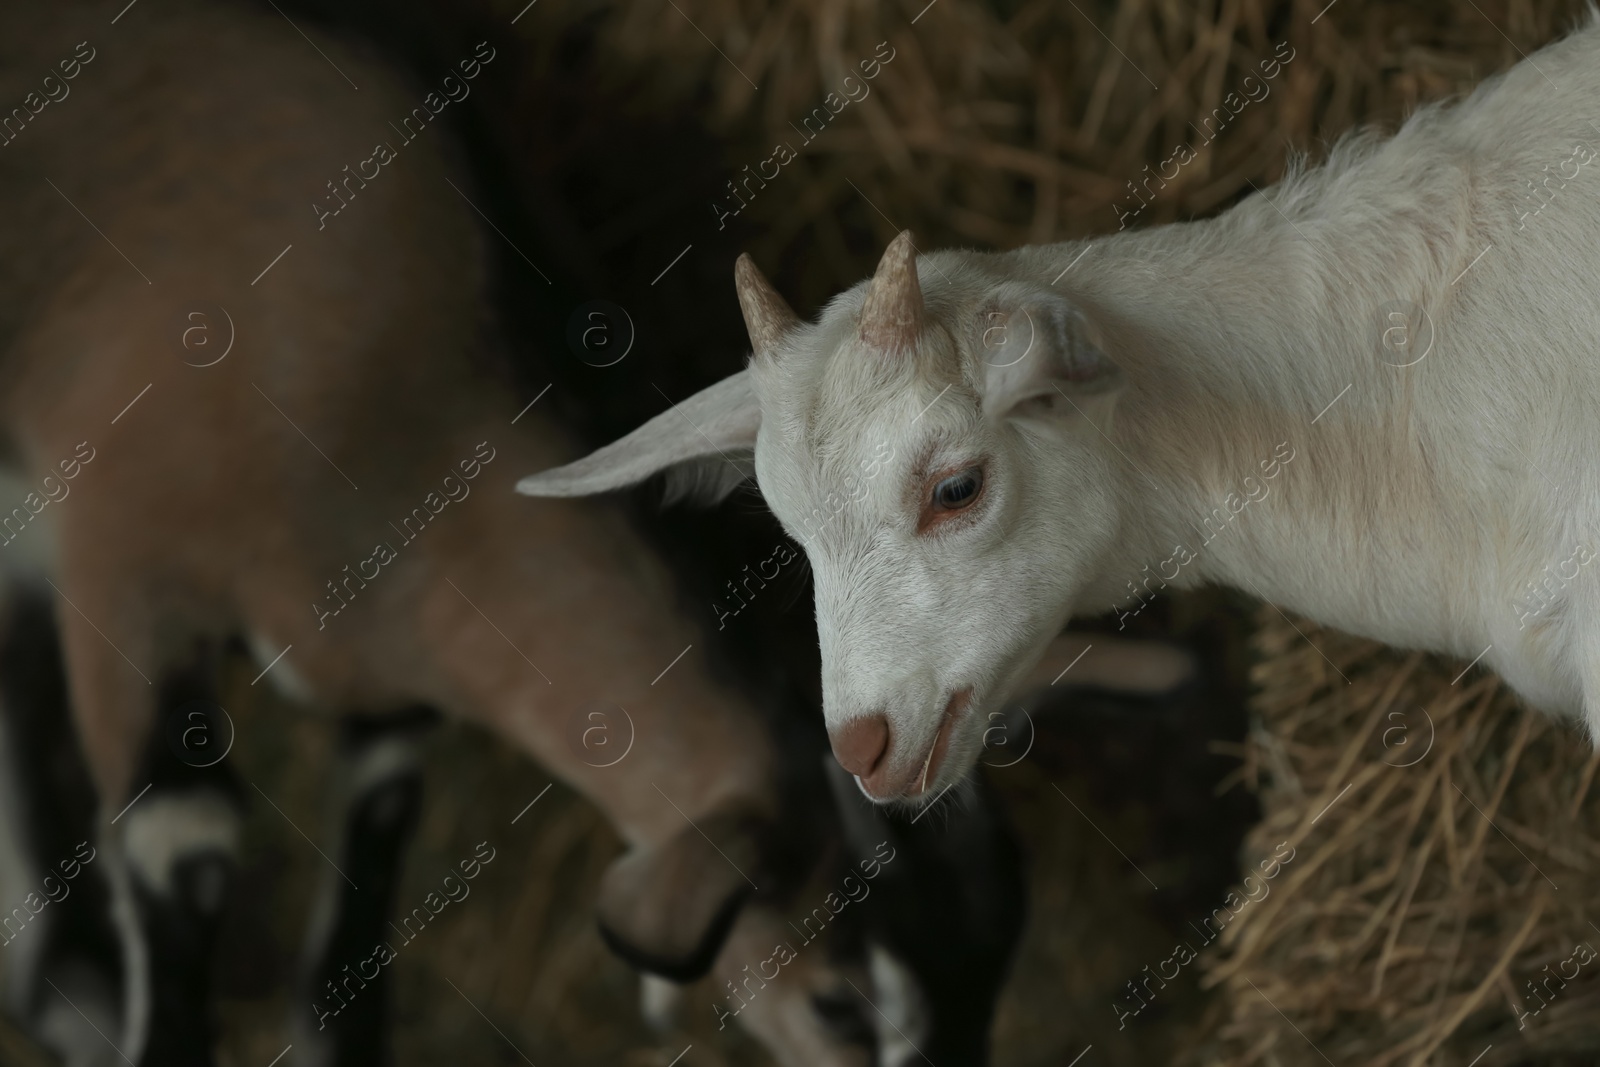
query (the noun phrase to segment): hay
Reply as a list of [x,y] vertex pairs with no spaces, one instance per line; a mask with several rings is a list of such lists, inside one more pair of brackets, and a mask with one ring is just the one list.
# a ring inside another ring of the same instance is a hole
[[[1001,248],[1119,229],[1119,213],[1139,204],[1131,192],[1184,142],[1199,152],[1155,198],[1136,220],[1142,226],[1206,214],[1280,176],[1291,149],[1312,152],[1358,123],[1393,124],[1421,103],[1464,91],[1573,24],[1582,4],[1520,0],[1399,5],[1327,0],[1222,0],[1218,4],[1141,0],[1112,5],[1039,0],[906,0],[885,4],[832,0],[698,0],[676,4],[642,0],[614,5],[598,27],[597,77],[662,111],[691,107],[728,142],[737,180],[781,142],[801,153],[746,210],[762,262],[786,261],[819,299],[862,270],[897,228],[914,227],[926,247],[958,242]],[[801,123],[885,40],[895,52],[859,103],[850,103],[808,144]],[[1262,96],[1207,139],[1198,130],[1230,94],[1261,93],[1243,84],[1283,41],[1294,52]],[[578,0],[546,0],[541,16],[558,24],[575,24],[594,9]]]
[[1264,855],[1285,839],[1298,849],[1269,895],[1217,940],[1217,950],[1203,962],[1207,984],[1220,985],[1223,1001],[1210,1020],[1215,1043],[1197,1062],[1247,1065],[1476,1063],[1478,1067],[1592,1061],[1599,1047],[1600,962],[1562,965],[1581,943],[1600,944],[1585,907],[1600,891],[1600,805],[1589,800],[1600,759],[1580,732],[1529,709],[1494,676],[1421,653],[1402,653],[1303,622],[1292,625],[1268,607],[1256,638],[1254,721],[1241,774],[1259,789],[1265,819],[1246,839],[1246,855]]

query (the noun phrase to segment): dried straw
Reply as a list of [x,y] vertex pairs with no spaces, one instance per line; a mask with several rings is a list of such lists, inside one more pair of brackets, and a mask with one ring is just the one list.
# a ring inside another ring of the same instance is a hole
[[1213,1040],[1194,1063],[1246,1065],[1474,1063],[1491,1067],[1571,1055],[1592,1063],[1600,1035],[1592,1020],[1600,1005],[1600,961],[1582,967],[1578,944],[1600,945],[1587,905],[1600,890],[1600,804],[1588,801],[1600,759],[1581,732],[1529,709],[1495,677],[1457,662],[1392,649],[1263,610],[1256,645],[1254,723],[1242,775],[1258,789],[1265,817],[1247,838],[1246,855],[1265,854],[1287,839],[1298,851],[1265,898],[1225,931],[1201,965],[1222,996],[1207,1027]]
[[[752,252],[765,262],[806,257],[794,268],[827,291],[859,273],[896,230],[913,226],[929,245],[963,242],[1003,248],[1119,229],[1119,214],[1139,204],[1131,192],[1184,142],[1200,153],[1157,193],[1137,221],[1142,226],[1206,214],[1280,175],[1291,150],[1312,152],[1357,124],[1393,125],[1421,103],[1464,91],[1560,33],[1582,10],[1575,1],[1490,0],[1389,5],[1357,0],[1229,0],[1197,4],[1160,0],[1099,4],[1036,0],[900,0],[884,4],[850,0],[686,0],[617,3],[599,23],[598,78],[626,86],[652,109],[692,108],[730,143],[729,159],[757,162],[786,142],[802,153],[774,182],[788,191],[755,197],[746,214],[761,236]],[[796,127],[885,40],[895,51],[861,102],[850,104],[809,145]],[[1281,47],[1294,56],[1214,137],[1201,137],[1207,115],[1260,89],[1245,83]],[[569,25],[595,12],[579,0],[545,0],[542,18]]]

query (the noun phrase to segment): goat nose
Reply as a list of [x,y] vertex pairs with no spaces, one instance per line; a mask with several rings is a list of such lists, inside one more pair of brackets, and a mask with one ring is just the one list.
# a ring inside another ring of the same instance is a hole
[[849,720],[835,731],[830,731],[831,746],[838,762],[849,773],[863,779],[868,778],[881,765],[889,747],[889,723],[882,714],[871,714]]

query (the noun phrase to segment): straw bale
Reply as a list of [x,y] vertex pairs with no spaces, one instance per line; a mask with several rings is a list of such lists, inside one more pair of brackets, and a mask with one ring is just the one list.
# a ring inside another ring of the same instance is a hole
[[1579,729],[1532,710],[1494,676],[1462,662],[1388,648],[1264,609],[1255,643],[1251,729],[1243,769],[1262,799],[1263,819],[1245,838],[1247,860],[1290,841],[1297,852],[1264,899],[1224,931],[1202,961],[1206,984],[1221,991],[1206,1028],[1211,1040],[1196,1063],[1275,1067],[1326,1062],[1404,1067],[1437,1064],[1592,1063],[1600,1047],[1600,960],[1591,956],[1600,940],[1590,907],[1600,892],[1600,805],[1592,786],[1600,757]]

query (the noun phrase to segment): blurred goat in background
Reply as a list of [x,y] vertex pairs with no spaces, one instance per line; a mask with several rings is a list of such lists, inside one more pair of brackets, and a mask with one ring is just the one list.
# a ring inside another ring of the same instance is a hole
[[[208,978],[246,801],[273,799],[215,753],[228,721],[217,700],[225,660],[241,646],[286,695],[346,713],[334,841],[292,1021],[293,1063],[386,1063],[385,1019],[397,872],[421,803],[417,743],[435,708],[484,726],[596,803],[629,846],[602,882],[597,910],[608,944],[636,966],[680,981],[711,971],[731,986],[787,932],[786,908],[804,909],[874,846],[858,819],[848,841],[826,789],[820,744],[792,744],[738,688],[712,677],[665,569],[613,508],[527,502],[510,491],[517,473],[563,461],[576,451],[561,431],[517,402],[501,368],[478,218],[446,132],[431,122],[498,53],[485,41],[433,86],[415,86],[351,48],[238,4],[188,2],[109,14],[86,2],[7,12],[0,100],[19,105],[4,125],[0,183],[18,222],[0,233],[4,534],[7,755],[24,771],[65,741],[58,719],[70,709],[88,773],[9,775],[13,815],[69,792],[56,820],[12,831],[0,889],[34,921],[5,949],[7,1006],[74,1063],[204,1064],[214,1061]],[[940,1005],[870,922],[839,924],[737,1015],[783,1064],[896,1063],[878,1035],[887,1020],[905,1041],[981,1059],[988,1015],[1021,914],[1014,845],[981,811],[972,822],[983,863],[944,861],[977,919],[951,927],[973,947],[963,1033],[940,1030]],[[35,889],[56,877],[74,812],[84,821],[91,879],[57,906],[34,909]],[[625,710],[633,742],[625,759],[595,760],[583,745],[586,706]],[[492,863],[493,841],[482,842],[474,864]]]

